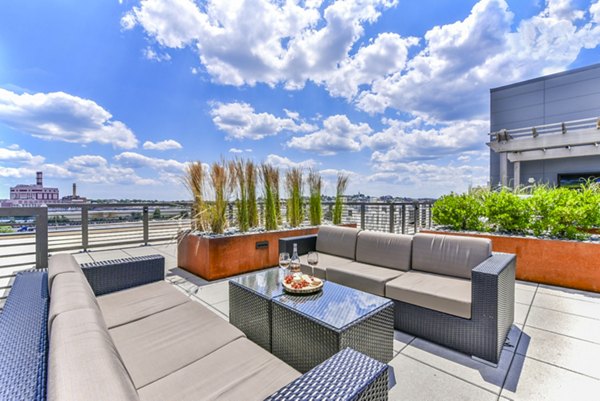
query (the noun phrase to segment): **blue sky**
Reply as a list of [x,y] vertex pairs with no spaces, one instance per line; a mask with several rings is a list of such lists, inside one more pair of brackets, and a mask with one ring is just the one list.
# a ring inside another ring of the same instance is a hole
[[113,0],[0,2],[0,198],[7,197],[10,185],[34,182],[36,169],[44,171],[46,184],[56,186],[66,195],[72,182],[77,182],[82,195],[94,198],[186,199],[188,195],[179,181],[186,162],[197,160],[208,162],[238,156],[274,163],[284,169],[295,165],[320,170],[326,182],[325,192],[332,193],[335,175],[341,170],[351,175],[349,192],[416,197],[435,196],[488,182],[488,172],[489,88],[600,62],[600,0],[493,0],[469,1],[447,0],[219,1],[167,0]]

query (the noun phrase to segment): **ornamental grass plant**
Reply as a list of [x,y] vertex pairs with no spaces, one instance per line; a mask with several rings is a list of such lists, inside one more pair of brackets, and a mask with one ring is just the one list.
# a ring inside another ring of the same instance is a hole
[[276,230],[278,227],[278,221],[280,217],[279,206],[278,186],[279,184],[279,170],[271,165],[263,163],[260,167],[263,188],[264,208],[264,225],[266,230]]
[[349,176],[340,172],[337,177],[336,193],[334,209],[333,214],[333,224],[342,224],[343,200],[343,196],[348,186]]
[[304,217],[303,208],[302,189],[303,191],[302,169],[298,167],[290,168],[286,173],[286,186],[288,198],[287,203],[287,221],[291,227],[298,227],[302,222]]
[[321,192],[322,188],[322,179],[318,172],[312,169],[310,169],[308,177],[308,183],[310,195],[309,200],[309,214],[310,224],[317,226],[321,224],[322,218]]

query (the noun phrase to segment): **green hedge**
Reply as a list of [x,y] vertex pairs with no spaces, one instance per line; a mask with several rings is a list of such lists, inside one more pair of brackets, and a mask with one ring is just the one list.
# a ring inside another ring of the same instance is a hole
[[536,236],[546,236],[570,239],[581,239],[587,237],[589,229],[600,227],[600,187],[597,183],[587,182],[576,189],[554,188],[543,186],[535,186],[514,191],[506,188],[496,191],[478,189],[465,194],[452,193],[439,198],[433,206],[432,217],[436,224],[458,230],[496,232],[519,234],[532,234]]

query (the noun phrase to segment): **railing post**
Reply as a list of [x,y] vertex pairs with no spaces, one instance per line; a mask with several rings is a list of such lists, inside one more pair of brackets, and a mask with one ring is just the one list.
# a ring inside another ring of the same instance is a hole
[[360,206],[360,228],[364,230],[365,228],[365,222],[366,206],[363,202]]
[[414,212],[414,232],[415,234],[418,232],[419,222],[420,217],[419,214],[419,204],[418,202],[414,202],[413,204]]
[[143,209],[143,239],[144,245],[148,245],[149,239],[149,221],[148,210],[148,206],[144,206]]
[[82,205],[81,212],[81,227],[82,243],[82,247],[84,251],[87,251],[89,244],[89,233],[88,206],[86,205]]
[[392,233],[394,232],[394,204],[390,204],[389,209],[389,232]]
[[38,213],[36,217],[36,231],[35,235],[36,241],[36,268],[39,269],[48,268],[48,209],[46,206],[38,208]]
[[402,234],[406,234],[406,206],[407,205],[403,204],[401,206],[401,232]]

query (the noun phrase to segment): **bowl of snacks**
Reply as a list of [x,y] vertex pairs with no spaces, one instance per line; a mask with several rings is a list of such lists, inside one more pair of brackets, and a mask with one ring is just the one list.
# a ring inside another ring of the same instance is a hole
[[323,286],[323,281],[316,277],[300,273],[294,273],[284,277],[283,282],[283,286],[285,291],[290,293],[297,294],[308,294],[317,292],[321,290]]

